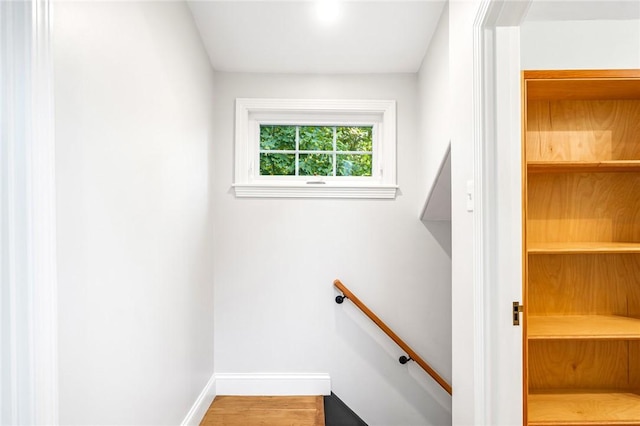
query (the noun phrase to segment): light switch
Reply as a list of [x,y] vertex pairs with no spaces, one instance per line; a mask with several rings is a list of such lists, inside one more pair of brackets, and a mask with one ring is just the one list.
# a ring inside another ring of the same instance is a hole
[[468,212],[473,212],[474,210],[474,181],[472,180],[468,180],[467,183],[467,193],[466,208]]

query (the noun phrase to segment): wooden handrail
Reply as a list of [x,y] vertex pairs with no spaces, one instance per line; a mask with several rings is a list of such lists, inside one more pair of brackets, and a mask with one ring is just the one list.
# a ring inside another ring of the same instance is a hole
[[339,289],[343,294],[347,298],[353,303],[368,317],[399,346],[407,353],[411,360],[413,360],[431,376],[447,393],[452,394],[452,387],[425,361],[414,351],[398,336],[376,315],[345,286],[340,280],[336,279],[334,282],[335,287]]

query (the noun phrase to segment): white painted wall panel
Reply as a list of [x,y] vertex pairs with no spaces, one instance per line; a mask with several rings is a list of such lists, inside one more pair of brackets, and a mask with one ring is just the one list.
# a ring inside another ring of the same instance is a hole
[[614,69],[640,68],[640,20],[586,20],[584,21],[543,21],[525,22],[521,27],[521,69]]
[[[416,74],[368,76],[279,75],[215,73],[215,133],[213,194],[215,205],[215,356],[217,373],[330,373],[333,391],[370,425],[440,425],[450,423],[450,400],[447,394],[414,366],[401,366],[396,359],[403,353],[348,302],[337,306],[332,281],[338,277],[447,379],[451,378],[450,355],[450,258],[418,219],[425,195],[420,149],[421,139],[418,130],[418,87]],[[239,97],[396,99],[398,103],[398,178],[400,193],[396,200],[374,200],[236,199],[231,188],[233,174],[234,100]]]
[[160,425],[180,424],[213,372],[212,216],[209,187],[213,74],[186,4],[175,2],[56,2],[54,34],[56,117],[59,286],[60,424]]

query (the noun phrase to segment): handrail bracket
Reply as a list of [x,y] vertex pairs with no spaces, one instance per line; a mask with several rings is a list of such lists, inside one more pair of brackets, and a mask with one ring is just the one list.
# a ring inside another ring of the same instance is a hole
[[337,304],[342,304],[344,300],[344,299],[348,299],[348,297],[344,295],[340,295],[336,296],[335,300]]

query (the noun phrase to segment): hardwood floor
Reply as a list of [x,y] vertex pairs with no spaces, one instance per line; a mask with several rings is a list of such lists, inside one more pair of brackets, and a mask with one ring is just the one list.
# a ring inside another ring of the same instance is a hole
[[257,397],[235,396],[217,396],[199,426],[325,426],[323,396],[298,396],[284,397],[262,396]]

